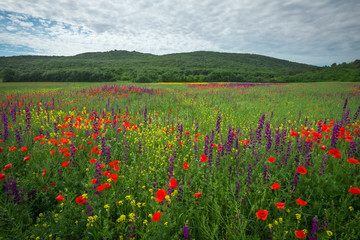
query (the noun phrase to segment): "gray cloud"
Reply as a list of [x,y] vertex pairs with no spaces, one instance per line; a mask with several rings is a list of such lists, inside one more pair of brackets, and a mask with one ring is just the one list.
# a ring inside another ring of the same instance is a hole
[[[0,4],[0,10],[14,12],[41,19],[47,28],[32,35],[9,32],[0,32],[1,41],[11,45],[19,41],[34,49],[39,49],[44,53],[66,55],[71,55],[85,51],[104,51],[114,49],[134,50],[159,54],[200,50],[256,53],[301,62],[313,64],[330,64],[334,62],[352,61],[360,57],[359,43],[360,39],[360,0],[346,0],[342,1],[332,0],[301,0],[279,1],[257,0],[228,0],[220,1],[210,0],[196,1],[192,0],[132,1],[128,0],[118,1],[79,0],[75,1],[67,0],[60,1],[40,0],[17,1],[3,0]],[[26,18],[14,17],[12,28],[24,27],[23,31],[32,24]],[[58,22],[55,26],[47,27],[49,20]],[[40,48],[35,41],[43,41]]]

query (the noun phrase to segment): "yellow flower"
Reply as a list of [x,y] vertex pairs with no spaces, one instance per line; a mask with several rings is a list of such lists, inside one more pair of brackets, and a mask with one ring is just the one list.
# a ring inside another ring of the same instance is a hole
[[273,225],[272,227],[272,224],[269,224],[269,229],[272,229]]
[[123,205],[123,201],[118,201],[119,206]]
[[351,206],[349,206],[349,211],[353,211],[355,209]]
[[297,213],[295,215],[298,221],[299,220],[301,219],[301,214]]
[[276,225],[278,225],[278,221],[275,220],[274,223]]
[[138,205],[137,206],[140,208],[142,204],[140,202],[136,204]]
[[328,236],[332,236],[333,234],[333,232],[329,230],[326,231],[326,232]]
[[42,217],[43,215],[43,213],[41,213],[40,212],[39,217]]
[[283,223],[283,218],[279,218],[280,225],[281,224]]
[[131,196],[129,195],[128,195],[124,198],[127,200],[131,200]]
[[89,194],[83,194],[82,196],[83,198],[87,198],[87,195]]
[[285,210],[289,213],[291,212],[290,209]]
[[151,214],[149,214],[148,217],[151,218],[154,216]]
[[105,205],[104,206],[105,209],[109,209],[111,207],[107,204]]
[[119,223],[120,222],[122,222],[126,220],[126,215],[122,214],[116,221]]
[[145,219],[143,222],[143,224],[147,225],[148,221]]
[[165,222],[164,225],[167,226],[168,224],[168,222]]
[[137,201],[133,200],[129,203],[133,206],[136,206],[136,202]]

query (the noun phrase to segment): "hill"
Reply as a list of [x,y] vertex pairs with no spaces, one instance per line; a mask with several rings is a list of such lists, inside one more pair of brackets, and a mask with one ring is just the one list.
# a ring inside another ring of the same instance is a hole
[[302,64],[260,55],[252,54],[225,53],[201,51],[185,53],[179,53],[163,55],[156,55],[131,51],[115,50],[107,52],[90,52],[68,57],[50,56],[30,56],[0,57],[0,73],[2,71],[3,81],[96,81],[112,81],[116,80],[123,81],[146,82],[191,82],[259,82],[288,81],[286,76],[296,79],[291,76],[317,71],[321,68],[310,65]]

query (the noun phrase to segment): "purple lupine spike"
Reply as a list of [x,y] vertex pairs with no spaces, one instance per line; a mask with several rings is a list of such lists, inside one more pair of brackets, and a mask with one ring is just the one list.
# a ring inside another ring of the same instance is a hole
[[219,113],[217,117],[216,130],[215,129],[216,132],[220,133],[221,123],[221,114]]
[[184,236],[184,240],[186,240],[190,238],[189,229],[189,228],[186,222],[185,223],[185,224],[182,230],[183,230]]
[[353,121],[357,120],[358,117],[360,113],[360,106],[359,106],[357,111],[354,115],[353,117]]
[[319,222],[314,216],[312,225],[311,236],[310,235],[309,240],[317,240],[317,237],[316,232],[317,232],[319,228],[318,224],[319,226]]
[[270,122],[269,120],[266,124],[265,135],[267,140],[267,144],[266,146],[267,150],[270,150],[271,148],[272,142],[271,133]]
[[319,175],[321,176],[325,174],[325,168],[327,164],[326,161],[327,157],[327,153],[324,153],[322,160],[320,171]]
[[8,121],[7,117],[5,113],[3,113],[2,116],[2,120],[4,127],[2,136],[4,141],[6,141],[7,140],[9,135],[8,130]]
[[348,103],[348,98],[346,98],[345,101],[343,108],[343,110],[344,112],[346,108]]
[[299,178],[299,174],[297,171],[296,174],[295,174],[293,182],[292,181],[291,193],[292,195],[295,191],[298,183]]

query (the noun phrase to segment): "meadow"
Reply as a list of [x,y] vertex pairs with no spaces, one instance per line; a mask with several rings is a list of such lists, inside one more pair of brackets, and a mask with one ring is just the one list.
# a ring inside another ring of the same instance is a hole
[[360,217],[360,118],[360,83],[325,83],[251,84],[241,83],[165,84],[75,83],[71,84],[49,83],[1,83],[0,91],[0,239],[360,239],[359,227]]

